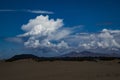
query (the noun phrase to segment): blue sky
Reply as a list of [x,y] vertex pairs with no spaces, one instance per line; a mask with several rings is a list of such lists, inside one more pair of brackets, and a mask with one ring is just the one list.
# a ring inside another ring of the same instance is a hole
[[[36,19],[36,17],[41,15],[45,16],[48,15],[49,17],[49,19],[56,19],[54,20],[58,19],[56,18],[63,19],[63,22],[61,23],[64,23],[63,28],[71,28],[70,30],[74,30],[74,33],[82,33],[99,34],[97,33],[104,31],[102,32],[106,31],[102,29],[106,29],[110,32],[109,30],[120,30],[120,0],[79,0],[63,0],[65,1],[59,0],[0,0],[0,39],[1,37],[0,44],[2,45],[0,48],[1,48],[1,52],[8,49],[9,46],[14,46],[12,45],[16,46],[12,48],[15,48],[17,45],[18,49],[24,48],[23,47],[21,42],[21,44],[9,42],[9,40],[8,38],[12,37],[16,37],[17,35],[24,34],[25,32],[25,31],[21,29],[22,25],[24,24],[28,24],[30,19]],[[37,13],[33,11],[45,11],[45,13],[39,12]],[[73,28],[76,27],[75,31]],[[66,41],[66,39],[62,39],[65,41]],[[116,41],[120,39],[115,39]],[[6,40],[7,37],[8,43]],[[71,45],[73,44],[68,44]],[[7,54],[6,52],[6,54],[5,57]],[[118,32],[117,34],[119,34]],[[87,34],[86,36],[88,36]],[[71,37],[70,35],[69,37]],[[76,31],[78,32],[75,32]]]

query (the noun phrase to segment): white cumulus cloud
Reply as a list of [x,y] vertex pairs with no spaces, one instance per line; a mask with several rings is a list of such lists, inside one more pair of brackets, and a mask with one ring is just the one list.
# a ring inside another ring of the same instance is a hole
[[[97,33],[92,33],[80,32],[79,29],[82,26],[76,27],[71,27],[73,28],[67,27],[68,28],[63,27],[64,23],[63,24],[63,19],[50,19],[48,15],[45,16],[41,15],[33,19],[30,19],[28,23],[23,25],[22,25],[21,29],[26,33],[18,35],[19,38],[25,38],[28,40],[24,40],[24,45],[29,48],[34,48],[41,49],[45,51],[44,48],[48,50],[49,51],[53,51],[58,53],[62,51],[63,52],[67,51],[78,50],[78,51],[84,49],[90,50],[91,49],[98,50],[98,51],[102,49],[115,50],[120,50],[120,30],[114,30],[104,29],[101,31]],[[83,30],[83,25],[82,28]]]
[[[81,35],[80,34],[79,39],[82,40],[82,43],[81,40],[79,45],[79,46],[83,47],[82,46],[86,48],[86,49],[90,48],[88,49],[92,48],[90,49],[95,48],[111,48],[112,50],[113,47],[118,48],[120,48],[120,41],[117,41],[117,38],[118,40],[120,36],[119,31],[120,30],[113,30],[103,29],[100,33],[96,33],[88,34]],[[116,35],[119,35],[119,37],[116,37]]]
[[30,36],[34,35],[45,36],[52,34],[54,32],[59,28],[63,26],[63,24],[62,19],[58,19],[55,21],[54,19],[50,19],[50,21],[48,16],[39,15],[41,16],[38,16],[34,19],[29,20],[28,24],[26,24],[22,26],[22,30],[26,31],[28,33],[23,34],[23,36]]
[[[27,47],[32,47],[34,48],[41,47],[45,46],[43,47],[57,47],[61,48],[61,46],[63,46],[67,48],[68,47],[67,43],[66,43],[63,41],[61,41],[57,42],[58,40],[62,39],[70,34],[70,31],[66,29],[62,29],[63,24],[63,20],[62,19],[58,19],[54,20],[55,19],[49,19],[49,16],[45,16],[42,15],[38,16],[34,19],[29,20],[29,22],[28,23],[23,25],[22,28],[23,31],[25,31],[25,33],[18,36],[19,37],[29,37],[27,41],[23,44]],[[56,41],[57,43],[53,43]]]

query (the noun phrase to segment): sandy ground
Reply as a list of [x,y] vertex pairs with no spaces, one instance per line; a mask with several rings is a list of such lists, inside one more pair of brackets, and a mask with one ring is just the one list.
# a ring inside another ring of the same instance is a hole
[[0,80],[120,80],[120,63],[118,63],[115,61],[100,61],[96,62],[82,61],[84,62],[76,61],[60,61],[48,62],[50,61],[37,62],[30,60],[21,60],[23,61],[6,62],[0,62]]

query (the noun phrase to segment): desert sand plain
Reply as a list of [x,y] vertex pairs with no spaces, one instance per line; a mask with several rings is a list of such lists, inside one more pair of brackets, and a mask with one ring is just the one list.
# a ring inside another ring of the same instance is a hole
[[7,62],[1,61],[0,64],[0,80],[120,80],[120,65],[119,60],[107,61],[99,61],[95,62],[89,61],[52,61],[54,62],[46,61],[38,62],[31,60],[17,60],[19,61]]

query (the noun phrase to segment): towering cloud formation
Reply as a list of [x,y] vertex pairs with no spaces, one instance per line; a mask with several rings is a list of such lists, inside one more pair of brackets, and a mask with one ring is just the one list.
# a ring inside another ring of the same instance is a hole
[[47,19],[50,17],[46,16],[41,16],[43,15],[36,17],[35,19],[31,19],[28,24],[22,26],[22,30],[26,31],[28,32],[23,35],[24,36],[32,36],[36,35],[45,36],[49,35],[56,31],[58,28],[62,27],[63,23],[61,19],[57,19],[56,21],[52,19],[51,20]]
[[62,44],[61,46],[64,46],[65,43],[66,48],[67,47],[67,43],[63,42],[65,41],[60,41],[60,42],[56,44],[52,44],[55,42],[52,43],[51,41],[59,40],[64,38],[65,36],[69,35],[70,32],[66,29],[62,29],[61,27],[63,26],[63,22],[62,19],[56,19],[58,20],[50,19],[49,20],[49,16],[45,16],[41,15],[39,16],[38,16],[34,19],[32,19],[28,22],[29,23],[22,26],[22,30],[23,30],[27,33],[25,33],[21,35],[18,36],[23,37],[29,37],[29,38],[24,44],[25,46],[30,47],[36,48],[39,47],[44,47],[42,46],[47,47],[60,47],[60,45],[61,43]]
[[29,20],[29,22],[28,23],[23,25],[22,28],[23,31],[25,31],[25,33],[21,35],[17,36],[23,38],[25,37],[28,40],[24,40],[24,44],[26,47],[33,48],[42,48],[42,50],[45,49],[49,49],[54,52],[58,52],[58,53],[62,51],[71,50],[79,50],[84,49],[88,50],[93,49],[99,50],[100,49],[117,50],[120,50],[120,30],[112,30],[104,29],[98,33],[84,33],[78,32],[77,28],[67,28],[63,27],[63,21],[62,19],[58,19],[54,20],[55,19],[49,19],[49,16],[45,16],[42,15],[38,16],[34,19]]

